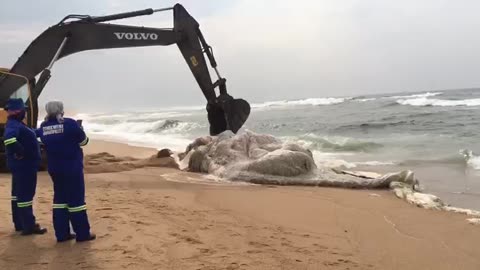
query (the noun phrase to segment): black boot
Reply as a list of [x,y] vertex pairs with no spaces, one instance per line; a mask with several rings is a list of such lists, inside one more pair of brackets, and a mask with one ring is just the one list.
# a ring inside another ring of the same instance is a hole
[[56,241],[59,243],[68,241],[72,240],[76,238],[76,234],[72,234],[72,233],[68,235],[62,239]]
[[22,235],[26,236],[29,235],[37,234],[38,235],[42,235],[46,233],[47,231],[47,229],[45,228],[43,228],[37,223],[32,229],[28,230],[23,230],[21,234]]
[[96,235],[94,233],[90,233],[90,236],[85,239],[81,239],[81,240],[78,239],[75,241],[80,242],[84,242],[91,241],[96,239]]

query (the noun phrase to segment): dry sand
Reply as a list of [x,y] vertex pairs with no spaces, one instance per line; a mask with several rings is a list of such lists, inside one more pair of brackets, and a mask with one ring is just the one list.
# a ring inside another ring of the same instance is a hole
[[[480,269],[480,226],[469,225],[463,215],[416,208],[396,198],[387,191],[357,191],[326,188],[278,187],[245,185],[206,184],[203,176],[179,171],[175,169],[147,167],[121,172],[87,175],[87,203],[91,224],[98,237],[95,242],[78,244],[74,242],[57,244],[54,239],[51,218],[52,188],[48,175],[40,172],[35,205],[37,219],[50,230],[45,236],[22,237],[11,231],[9,195],[10,181],[8,175],[0,176],[0,269],[223,269],[453,269]],[[95,141],[85,152],[110,152],[116,155],[144,158],[154,154],[155,150]]]

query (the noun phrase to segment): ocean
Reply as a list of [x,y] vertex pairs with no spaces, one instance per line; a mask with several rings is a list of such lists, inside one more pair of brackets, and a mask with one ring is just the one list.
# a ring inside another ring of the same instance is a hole
[[[381,173],[409,169],[414,171],[424,191],[438,196],[451,205],[480,210],[480,157],[474,153],[480,153],[479,133],[480,129],[480,89],[458,90],[347,97],[313,98],[298,100],[284,100],[252,104],[252,112],[244,128],[259,133],[271,134],[283,140],[299,143],[312,151],[317,165],[355,170],[373,171]],[[193,107],[175,107],[146,111],[135,111],[83,114],[76,116],[83,119],[85,128],[92,137],[138,145],[183,151],[193,139],[208,134],[208,124],[204,105]]]

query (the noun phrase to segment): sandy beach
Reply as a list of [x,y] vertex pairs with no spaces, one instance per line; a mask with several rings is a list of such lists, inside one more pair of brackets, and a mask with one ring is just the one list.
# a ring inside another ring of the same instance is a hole
[[[211,182],[201,175],[183,172],[173,168],[141,167],[129,171],[86,174],[88,212],[92,228],[99,238],[95,242],[78,244],[74,242],[57,244],[54,237],[51,221],[52,185],[46,172],[39,173],[39,180],[34,207],[38,221],[49,229],[48,235],[23,237],[13,232],[10,217],[10,175],[0,175],[0,269],[221,269],[434,269],[480,269],[480,227],[468,224],[464,215],[417,208],[394,197],[389,191],[347,190],[328,188],[281,187]],[[115,156],[127,156],[135,158],[144,158],[157,153],[154,149],[134,147],[115,143],[96,141],[85,149],[86,154],[107,152]]]

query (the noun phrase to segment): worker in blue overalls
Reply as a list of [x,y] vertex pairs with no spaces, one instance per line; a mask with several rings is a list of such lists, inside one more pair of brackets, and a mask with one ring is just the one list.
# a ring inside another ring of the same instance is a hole
[[[88,139],[81,126],[78,122],[72,119],[63,117],[64,114],[63,103],[59,101],[51,101],[46,104],[46,111],[47,115],[45,120],[37,131],[37,133],[45,147],[47,155],[49,173],[53,181],[54,188],[53,211],[53,223],[56,237],[58,242],[62,242],[74,239],[78,242],[94,240],[96,238],[95,234],[91,233],[87,215],[87,210],[85,200],[85,188],[83,168],[83,153],[81,147],[88,143]],[[73,235],[70,230],[70,222],[75,233]]]
[[4,142],[6,150],[7,160],[7,164],[12,174],[12,213],[14,225],[16,231],[21,231],[22,235],[43,234],[48,231],[37,224],[33,212],[33,199],[35,194],[37,182],[37,173],[40,163],[40,151],[38,142],[34,131],[28,127],[22,122],[25,118],[26,112],[24,103],[22,99],[9,99],[5,108],[8,115],[4,133]]

